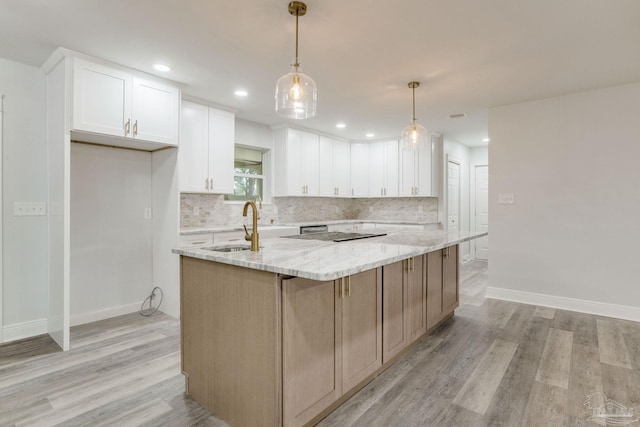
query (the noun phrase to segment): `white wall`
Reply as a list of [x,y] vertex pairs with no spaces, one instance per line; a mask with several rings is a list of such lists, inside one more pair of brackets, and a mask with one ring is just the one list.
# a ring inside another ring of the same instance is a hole
[[[640,264],[638,258],[640,203],[640,119],[640,83],[626,85],[491,109],[489,115],[490,144],[489,149],[490,171],[490,241],[491,255],[488,296],[640,320]],[[498,193],[515,193],[515,205],[497,205]]]
[[249,121],[236,118],[235,121],[235,143],[240,145],[251,146],[265,150],[269,150],[273,149],[273,134],[271,129],[269,126]]
[[[469,154],[469,148],[455,141],[448,140],[445,135],[444,142],[444,150],[445,154],[444,165],[442,169],[443,177],[443,192],[442,197],[443,199],[444,213],[441,219],[442,224],[445,229],[448,225],[448,183],[447,179],[448,171],[447,161],[452,161],[460,165],[460,193],[459,216],[459,224],[461,230],[470,230],[470,214],[469,169],[470,165]],[[460,243],[460,253],[463,261],[469,260],[471,256],[471,249],[470,242]]]
[[45,76],[38,68],[0,59],[0,93],[4,93],[3,158],[3,244],[4,266],[3,278],[4,284],[3,307],[4,341],[11,340],[34,334],[46,332],[46,318],[48,313],[47,216],[14,217],[14,202],[43,202],[47,201],[46,124],[46,91]]
[[488,146],[484,146],[482,147],[475,147],[469,148],[469,156],[470,164],[488,164],[489,157],[488,150]]
[[146,152],[75,143],[71,143],[71,255],[71,325],[85,323],[139,310],[140,304],[150,294],[152,287],[152,218],[145,218],[145,208],[151,209],[152,175],[151,153]]

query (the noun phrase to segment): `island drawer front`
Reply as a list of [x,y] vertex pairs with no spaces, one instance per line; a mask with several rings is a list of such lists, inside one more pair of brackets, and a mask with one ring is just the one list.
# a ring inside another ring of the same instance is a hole
[[204,234],[199,234],[179,235],[179,247],[190,246],[205,246],[213,244],[213,233],[202,233]]

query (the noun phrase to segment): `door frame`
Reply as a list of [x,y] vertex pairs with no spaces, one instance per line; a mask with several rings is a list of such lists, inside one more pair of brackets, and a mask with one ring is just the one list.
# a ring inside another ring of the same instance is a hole
[[449,230],[449,200],[451,199],[451,195],[449,193],[449,182],[448,167],[449,163],[457,164],[458,168],[458,226],[458,230],[460,230],[461,224],[460,225],[461,211],[461,197],[462,175],[462,168],[463,162],[459,159],[453,156],[447,155],[445,179],[447,192],[446,209],[446,229]]
[[[470,216],[470,230],[476,231],[477,208],[476,201],[477,203],[476,194],[476,167],[489,167],[488,162],[473,162],[470,166],[470,181],[473,183],[470,186],[470,205],[473,213]],[[471,259],[476,260],[476,247],[477,239],[474,239],[470,249],[471,255]]]
[[3,333],[4,329],[3,320],[3,306],[4,302],[3,293],[3,216],[3,188],[2,183],[3,171],[2,167],[3,161],[3,104],[4,95],[0,93],[0,343],[4,342],[4,338]]

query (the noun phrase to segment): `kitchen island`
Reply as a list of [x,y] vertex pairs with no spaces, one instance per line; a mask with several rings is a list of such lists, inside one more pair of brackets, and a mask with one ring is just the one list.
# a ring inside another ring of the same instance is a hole
[[458,244],[487,234],[482,232],[375,230],[388,233],[381,237],[337,243],[324,241],[278,238],[262,240],[260,251],[217,252],[214,247],[175,249],[181,257],[181,287],[182,369],[185,375],[187,394],[233,426],[289,426],[311,424],[325,416],[389,366],[417,340],[451,316],[458,305]]

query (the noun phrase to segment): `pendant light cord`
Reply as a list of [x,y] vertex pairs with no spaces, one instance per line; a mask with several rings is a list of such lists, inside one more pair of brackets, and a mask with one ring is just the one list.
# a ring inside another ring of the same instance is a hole
[[416,86],[412,87],[413,99],[413,113],[412,122],[414,125],[416,120],[415,113],[415,87]]
[[296,69],[297,70],[299,66],[298,51],[298,27],[299,11],[296,11],[296,34],[295,53],[295,62],[294,66]]

